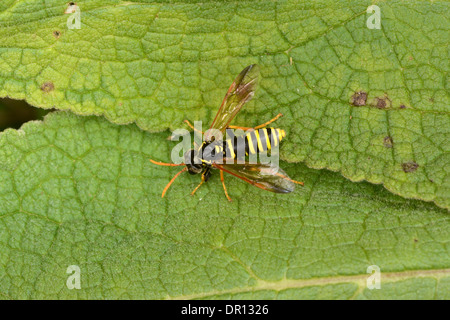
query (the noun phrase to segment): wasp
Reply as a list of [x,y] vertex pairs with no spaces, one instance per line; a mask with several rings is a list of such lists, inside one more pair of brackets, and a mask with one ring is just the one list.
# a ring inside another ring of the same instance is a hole
[[[293,180],[278,166],[260,163],[253,164],[245,161],[231,162],[216,161],[218,155],[222,161],[226,156],[228,160],[238,160],[239,148],[245,150],[245,156],[253,155],[259,152],[266,152],[271,150],[272,146],[278,146],[286,134],[284,130],[277,128],[267,128],[267,126],[281,117],[281,113],[267,122],[253,128],[229,125],[247,101],[252,99],[257,86],[259,75],[259,67],[254,63],[241,71],[229,88],[217,113],[210,127],[204,137],[203,143],[187,151],[184,155],[185,163],[177,164],[165,163],[149,159],[154,164],[164,166],[185,166],[167,184],[162,193],[163,198],[171,185],[180,174],[186,171],[193,175],[201,173],[201,183],[191,192],[192,196],[201,185],[209,180],[213,169],[220,169],[220,176],[226,198],[231,201],[224,182],[224,172],[231,174],[261,189],[277,193],[289,193],[295,190],[295,184],[303,185],[303,182]],[[217,130],[223,134],[228,129],[239,129],[246,130],[244,135],[227,137],[227,139],[216,139],[213,133]],[[185,120],[186,125],[197,131],[189,121]]]

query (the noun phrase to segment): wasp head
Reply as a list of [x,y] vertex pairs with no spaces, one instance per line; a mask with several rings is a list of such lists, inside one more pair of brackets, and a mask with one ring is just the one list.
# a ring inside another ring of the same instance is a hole
[[203,168],[201,159],[198,156],[198,152],[193,149],[189,149],[184,155],[184,157],[185,163],[189,173],[193,175],[196,174],[201,173]]

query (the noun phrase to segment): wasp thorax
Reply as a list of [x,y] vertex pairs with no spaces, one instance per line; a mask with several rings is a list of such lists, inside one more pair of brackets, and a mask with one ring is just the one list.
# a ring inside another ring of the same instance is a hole
[[202,162],[201,160],[198,156],[198,152],[193,149],[189,149],[184,155],[185,163],[189,173],[192,174],[197,174],[201,172],[202,170]]

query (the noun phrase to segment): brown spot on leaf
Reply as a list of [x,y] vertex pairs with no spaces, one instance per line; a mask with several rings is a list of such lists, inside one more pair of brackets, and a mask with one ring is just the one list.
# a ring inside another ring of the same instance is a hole
[[42,91],[47,93],[50,92],[54,90],[54,84],[50,81],[49,81],[42,84],[41,89]]
[[418,239],[414,238],[414,242],[417,243],[418,241]]
[[357,92],[352,96],[352,100],[351,103],[355,106],[364,106],[366,105],[367,97],[367,93],[362,91],[358,92]]
[[387,104],[386,105],[386,100],[382,98],[376,98],[376,107],[379,109],[385,109]]
[[53,32],[53,36],[57,39],[60,37],[61,33],[61,32],[56,30],[54,31]]
[[411,161],[402,164],[402,168],[405,173],[408,173],[416,171],[419,166],[418,164],[413,161]]
[[393,146],[393,141],[391,137],[390,136],[386,136],[383,140],[383,143],[386,148],[392,148]]
[[379,109],[383,109],[390,108],[391,106],[391,101],[387,95],[380,97],[375,97],[374,101],[371,102],[371,105]]
[[404,105],[400,105],[400,109],[405,109],[408,108]]

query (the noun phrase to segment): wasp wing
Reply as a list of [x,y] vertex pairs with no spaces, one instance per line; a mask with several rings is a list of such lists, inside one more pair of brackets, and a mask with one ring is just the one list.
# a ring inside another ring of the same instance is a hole
[[289,193],[295,190],[295,184],[282,169],[277,166],[266,164],[219,164],[213,163],[213,166],[237,177],[255,186],[265,190],[277,193]]
[[[259,73],[259,68],[255,63],[245,68],[236,78],[228,90],[216,116],[211,125],[210,129],[217,129],[223,133],[232,120],[240,110],[244,104],[252,98],[257,85]],[[205,136],[205,141],[210,142],[213,140],[213,131],[208,131]]]

